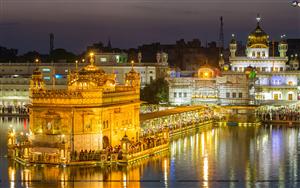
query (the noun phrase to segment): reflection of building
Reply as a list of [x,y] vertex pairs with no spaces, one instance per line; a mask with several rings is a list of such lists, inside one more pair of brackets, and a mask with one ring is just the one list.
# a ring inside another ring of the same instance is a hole
[[237,43],[233,35],[233,38],[230,43],[230,50],[231,54],[229,59],[232,71],[239,72],[245,72],[249,67],[254,68],[256,72],[255,83],[253,89],[255,97],[257,103],[271,101],[269,102],[280,101],[296,101],[299,97],[300,76],[299,67],[299,62],[297,58],[292,56],[288,66],[287,64],[288,58],[286,54],[288,49],[288,44],[285,39],[284,34],[278,45],[279,56],[275,56],[274,42],[270,51],[270,47],[269,36],[264,32],[260,26],[260,17],[257,17],[257,26],[254,31],[249,34],[247,43],[246,56],[236,56]]
[[[19,107],[23,106],[28,103],[29,99],[29,90],[28,92],[30,78],[32,73],[37,66],[33,63],[1,63],[0,74],[0,108],[3,106],[12,108]],[[52,88],[53,86],[58,89],[65,88],[67,87],[67,78],[69,70],[75,70],[77,66],[81,68],[87,64],[81,62],[72,64],[64,63],[39,63],[40,70],[43,74],[43,79],[46,84],[45,88]],[[164,76],[166,74],[168,67],[167,59],[163,59],[167,62],[160,61],[159,63],[155,62],[151,63],[142,63],[144,62],[135,63],[135,70],[140,73],[141,83],[141,87],[143,87],[151,82],[151,81]],[[110,61],[104,62],[99,62],[95,64],[99,66],[107,73],[114,74],[116,75],[116,82],[120,84],[125,84],[125,74],[131,70],[131,64],[120,60],[119,62],[108,60]],[[98,57],[98,60],[105,57],[108,58],[108,56],[112,58],[118,56],[115,54],[104,53],[104,55],[99,54],[95,54],[95,57]],[[122,54],[119,54],[120,58],[121,58]]]
[[139,99],[140,83],[140,74],[133,69],[125,76],[126,83],[123,85],[118,85],[115,80],[116,74],[107,74],[101,69],[94,65],[94,60],[92,57],[89,65],[85,66],[79,71],[77,69],[68,75],[68,84],[66,89],[46,89],[44,83],[42,71],[36,69],[30,82],[30,103],[29,107],[30,115],[30,143],[29,158],[33,161],[44,161],[51,160],[51,162],[68,162],[70,159],[70,152],[89,150],[99,150],[104,149],[109,146],[115,146],[120,145],[122,137],[126,134],[130,140],[136,141],[139,137],[139,111],[140,103]]
[[242,73],[229,72],[225,72],[221,75],[218,69],[212,67],[208,65],[204,65],[199,68],[197,77],[172,77],[168,78],[169,86],[169,102],[173,105],[186,105],[203,104],[201,103],[210,104],[219,104],[224,105],[233,104],[249,104],[249,80],[246,74]]

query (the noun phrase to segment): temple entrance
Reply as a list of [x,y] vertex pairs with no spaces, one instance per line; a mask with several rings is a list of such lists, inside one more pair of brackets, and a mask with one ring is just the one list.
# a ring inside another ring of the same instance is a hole
[[290,93],[288,95],[288,100],[293,100],[293,95],[294,94]]
[[104,136],[103,139],[103,149],[106,149],[109,145],[109,138],[106,136]]

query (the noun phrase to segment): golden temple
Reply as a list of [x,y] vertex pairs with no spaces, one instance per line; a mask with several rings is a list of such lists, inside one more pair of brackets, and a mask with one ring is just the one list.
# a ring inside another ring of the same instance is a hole
[[57,163],[63,162],[68,163],[71,159],[72,154],[78,155],[82,152],[110,149],[117,147],[121,149],[121,141],[124,136],[131,141],[138,141],[140,132],[139,112],[140,108],[140,74],[133,69],[126,75],[126,84],[122,85],[117,85],[115,79],[115,74],[107,74],[101,69],[94,65],[94,56],[90,53],[90,64],[81,69],[70,72],[68,76],[68,84],[67,89],[45,89],[45,85],[42,78],[42,74],[38,68],[34,71],[30,85],[30,103],[29,107],[30,123],[30,132],[28,142],[29,147],[24,156],[31,161],[47,161]]

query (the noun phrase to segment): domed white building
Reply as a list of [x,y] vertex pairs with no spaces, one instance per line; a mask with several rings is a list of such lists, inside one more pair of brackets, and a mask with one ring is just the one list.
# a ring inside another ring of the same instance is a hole
[[273,56],[275,49],[271,48],[272,53],[270,55],[269,37],[260,25],[261,19],[258,15],[257,20],[257,27],[248,35],[246,50],[245,52],[246,56],[236,56],[237,44],[234,34],[230,43],[230,56],[229,60],[232,72],[245,72],[250,67],[256,71],[256,77],[254,78],[253,91],[254,89],[255,100],[257,104],[279,102],[294,102],[300,99],[299,98],[300,72],[297,70],[299,66],[299,62],[295,60],[290,61],[289,66],[287,65],[288,59],[286,53],[288,48],[288,44],[285,40],[285,36],[281,36],[281,40],[278,45],[279,56]]
[[269,53],[270,49],[269,44],[269,36],[265,32],[260,26],[261,17],[257,17],[257,25],[255,29],[249,34],[247,41],[246,52],[246,56],[236,56],[237,45],[234,34],[230,43],[230,56],[229,60],[231,65],[231,71],[238,71],[243,72],[246,68],[250,66],[256,68],[257,71],[262,72],[278,72],[286,70],[286,62],[288,61],[288,57],[286,55],[287,50],[288,46],[283,37],[281,42],[279,43],[278,48],[280,55],[276,57],[270,54]]

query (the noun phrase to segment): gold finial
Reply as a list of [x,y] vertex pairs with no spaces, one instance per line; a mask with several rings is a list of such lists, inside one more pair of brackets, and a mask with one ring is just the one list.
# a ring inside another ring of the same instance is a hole
[[40,62],[41,61],[37,58],[36,57],[35,62],[36,66],[38,66]]
[[258,26],[261,20],[260,14],[257,14],[256,21],[257,19],[257,21]]
[[90,58],[90,64],[93,65],[94,65],[94,53],[92,52],[89,54]]
[[78,70],[78,60],[75,61],[76,71]]
[[132,59],[131,64],[132,69],[133,71],[134,62]]

